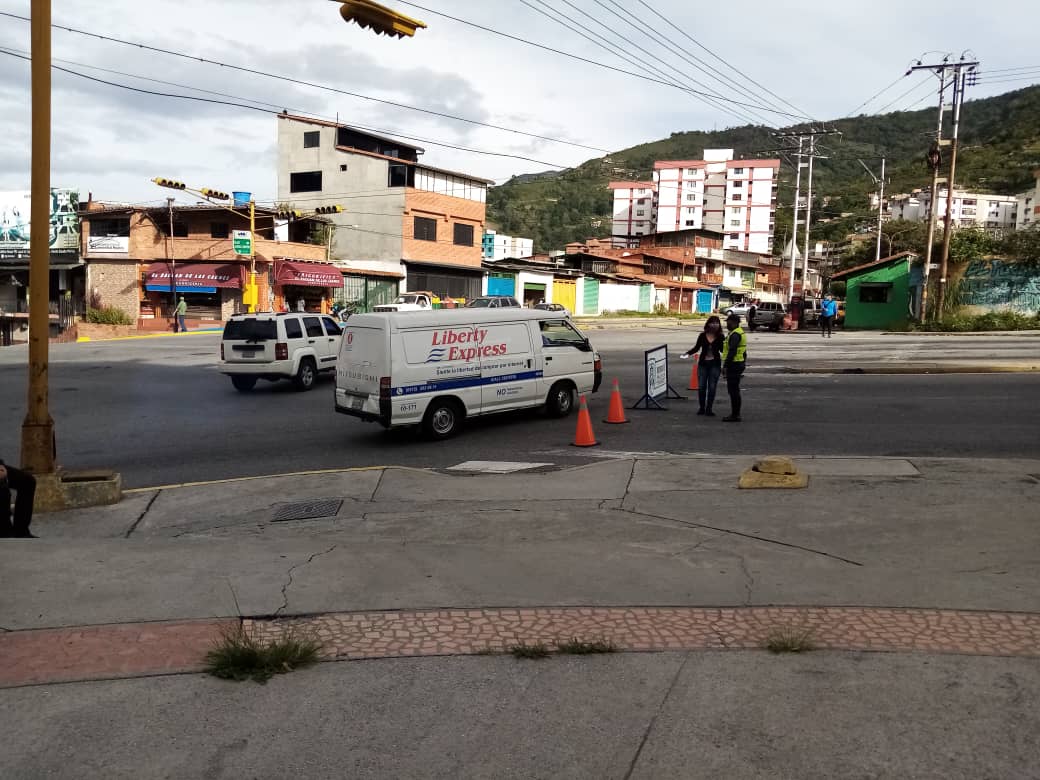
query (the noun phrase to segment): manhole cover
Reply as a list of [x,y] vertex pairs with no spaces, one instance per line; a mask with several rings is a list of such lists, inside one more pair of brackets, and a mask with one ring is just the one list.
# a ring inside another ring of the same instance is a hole
[[276,508],[272,519],[274,522],[335,517],[338,513],[343,503],[343,499],[318,499],[314,500],[283,504]]

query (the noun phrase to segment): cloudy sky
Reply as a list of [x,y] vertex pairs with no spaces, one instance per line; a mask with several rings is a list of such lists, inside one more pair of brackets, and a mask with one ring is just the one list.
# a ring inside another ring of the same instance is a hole
[[[569,165],[677,131],[718,128],[755,121],[784,125],[797,121],[784,113],[827,119],[858,113],[930,105],[928,76],[904,78],[861,108],[863,103],[899,78],[909,63],[927,52],[972,52],[982,63],[983,77],[970,97],[994,95],[1040,81],[1040,56],[1032,54],[1040,6],[1020,0],[1000,6],[1001,13],[979,13],[977,1],[949,0],[940,13],[926,4],[881,0],[870,7],[844,0],[754,0],[710,5],[680,0],[418,0],[428,11],[398,2],[397,9],[428,22],[414,39],[392,40],[341,22],[336,4],[327,0],[185,0],[162,2],[68,0],[54,5],[54,23],[172,50],[454,116],[592,147],[569,145],[139,49],[54,29],[54,64],[102,80],[149,90],[245,103],[267,110],[290,109],[420,139],[429,163],[503,181],[513,174]],[[259,200],[274,200],[276,118],[263,111],[148,95],[55,71],[53,183],[112,201],[158,202],[167,195],[148,181],[157,174],[224,190],[251,190]],[[0,16],[0,190],[28,189],[30,120],[29,63],[10,54],[29,52],[29,23]],[[678,80],[685,90],[601,68],[452,21],[430,11],[448,14],[542,45],[662,80]],[[549,6],[578,21],[588,37],[620,47],[609,51],[534,10]],[[29,0],[0,0],[0,11],[28,17]],[[647,38],[645,24],[671,39],[679,54]],[[433,141],[530,159],[483,155],[439,146]],[[686,90],[710,92],[754,107],[703,99]],[[704,48],[724,58],[757,84],[737,74]]]

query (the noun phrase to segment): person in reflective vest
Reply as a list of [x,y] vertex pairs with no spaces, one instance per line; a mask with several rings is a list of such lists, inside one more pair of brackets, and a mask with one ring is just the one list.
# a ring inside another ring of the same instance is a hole
[[731,413],[722,419],[726,422],[741,422],[741,410],[742,400],[740,392],[740,382],[746,366],[748,336],[740,326],[740,316],[732,314],[727,317],[726,324],[730,332],[725,341],[722,350],[723,370],[726,380],[727,389],[731,403]]

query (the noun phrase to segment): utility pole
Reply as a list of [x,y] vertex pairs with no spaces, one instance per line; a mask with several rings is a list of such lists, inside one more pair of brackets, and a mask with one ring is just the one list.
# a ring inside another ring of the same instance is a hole
[[798,228],[798,221],[801,193],[801,172],[803,165],[803,152],[804,138],[799,135],[797,158],[796,186],[793,209],[793,217],[791,243],[789,287],[788,292],[788,304],[790,304],[794,296],[794,281],[796,266],[796,260]]
[[960,116],[963,103],[966,80],[968,72],[973,70],[977,63],[973,63],[968,66],[959,62],[954,68],[953,91],[953,114],[952,121],[950,167],[948,176],[945,227],[940,270],[937,305],[937,319],[943,321],[948,283],[948,263],[953,227],[952,217]]
[[51,200],[50,186],[51,130],[51,0],[32,0],[31,9],[31,169],[29,315],[29,355],[27,399],[27,411],[21,430],[21,467],[35,475],[56,473],[56,446],[53,420],[49,412],[49,282],[50,265],[49,228]]
[[[943,138],[944,118],[947,108],[945,100],[948,76],[952,76],[952,83],[959,83],[963,73],[973,73],[979,63],[961,61],[951,64],[948,56],[941,64],[926,65],[919,62],[907,71],[907,75],[920,70],[930,70],[939,78],[938,111],[935,140],[926,157],[933,173],[929,209],[929,224],[924,266],[920,310],[920,320],[925,321],[928,317],[929,279],[931,268],[937,216],[939,184],[945,181],[947,188],[947,223],[944,235],[944,256],[948,258],[948,240],[950,235],[952,211],[954,160],[951,160],[951,175],[944,180],[940,175],[942,160],[942,148],[951,145],[951,141]],[[941,319],[945,296],[946,266],[945,261],[941,270],[938,293],[939,305],[936,312],[937,318]],[[960,106],[958,98],[963,99],[963,84],[955,90],[954,110],[957,118],[954,124],[954,132],[956,135]]]
[[176,317],[177,302],[176,297],[176,262],[174,248],[174,197],[167,197],[169,230],[168,257],[171,273],[170,289],[171,293],[172,311],[174,319],[174,327],[175,331],[179,331],[179,322]]
[[877,228],[876,261],[880,261],[881,257],[881,248],[883,219],[885,176],[885,167],[886,163],[885,158],[881,157],[881,173],[880,178],[874,174],[862,159],[858,160],[871,177],[878,188],[878,223]]

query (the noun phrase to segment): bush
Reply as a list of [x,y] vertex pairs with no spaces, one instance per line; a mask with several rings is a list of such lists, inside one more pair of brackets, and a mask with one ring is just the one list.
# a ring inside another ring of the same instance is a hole
[[115,307],[109,306],[103,306],[99,308],[88,307],[86,317],[87,323],[113,325],[131,325],[135,324],[134,319],[124,311]]
[[935,322],[925,323],[920,329],[944,332],[976,332],[1030,330],[1040,328],[1040,318],[1036,315],[1029,315],[1011,310],[1004,310],[975,315],[956,314],[948,316],[941,322]]

